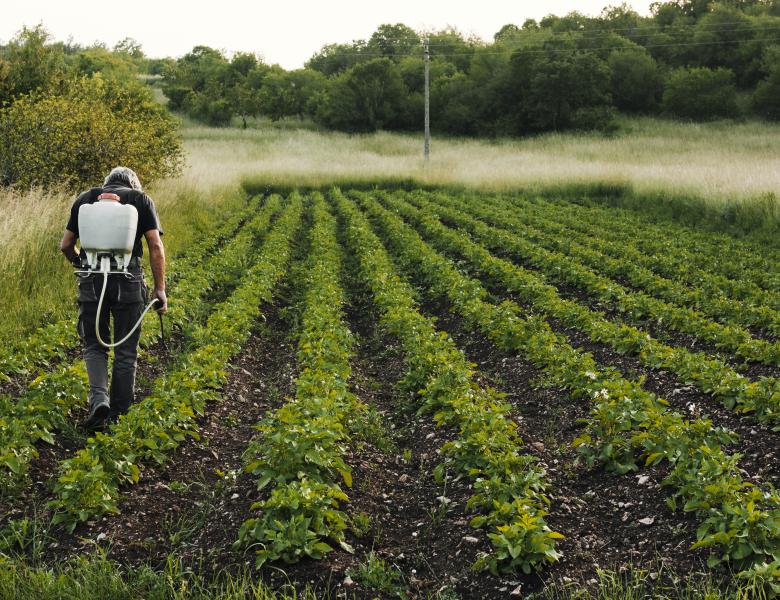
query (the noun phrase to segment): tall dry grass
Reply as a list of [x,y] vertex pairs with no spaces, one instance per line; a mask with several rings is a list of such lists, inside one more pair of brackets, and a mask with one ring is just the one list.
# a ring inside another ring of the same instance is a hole
[[413,135],[383,133],[352,136],[340,133],[268,128],[243,130],[188,126],[184,128],[185,143],[191,163],[190,175],[197,180],[232,179],[245,175],[281,184],[326,184],[334,180],[398,178],[413,178],[427,184],[457,184],[492,190],[601,183],[630,185],[638,192],[662,192],[702,196],[716,203],[753,198],[770,192],[780,196],[780,125],[762,122],[689,124],[647,118],[622,120],[619,134],[607,138],[597,134],[550,134],[522,140],[433,139],[431,163],[423,164],[421,137]]

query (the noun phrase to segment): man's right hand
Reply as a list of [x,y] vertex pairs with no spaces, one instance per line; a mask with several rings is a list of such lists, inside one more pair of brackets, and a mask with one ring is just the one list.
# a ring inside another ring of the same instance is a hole
[[165,314],[167,311],[167,298],[166,293],[164,289],[157,289],[155,288],[152,295],[153,299],[157,299],[159,301],[155,303],[154,307],[157,313],[161,314]]

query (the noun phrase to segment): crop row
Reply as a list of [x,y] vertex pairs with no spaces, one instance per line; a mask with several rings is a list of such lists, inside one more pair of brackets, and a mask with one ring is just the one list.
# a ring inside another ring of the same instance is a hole
[[649,464],[667,460],[671,470],[663,483],[673,489],[669,504],[694,513],[700,521],[695,547],[706,547],[714,549],[708,560],[711,566],[725,560],[737,567],[760,569],[780,556],[780,496],[773,490],[761,490],[743,479],[737,463],[738,455],[727,455],[721,446],[733,441],[736,436],[706,420],[688,421],[678,413],[668,410],[666,402],[643,389],[639,383],[626,380],[614,369],[600,369],[592,357],[571,347],[561,335],[554,333],[543,319],[537,316],[523,317],[518,306],[509,300],[497,305],[485,301],[489,294],[476,281],[461,274],[451,261],[437,253],[397,216],[363,194],[360,204],[382,233],[401,264],[435,296],[447,298],[456,312],[504,350],[518,351],[545,373],[547,379],[581,397],[589,398],[593,404],[584,435],[576,443],[589,461],[602,463],[612,470],[623,472],[637,469],[639,460]]
[[60,465],[60,475],[54,489],[56,497],[50,504],[55,511],[54,523],[63,523],[72,531],[79,522],[119,510],[120,486],[125,483],[135,483],[139,480],[140,466],[147,460],[162,464],[188,435],[197,437],[197,416],[202,414],[207,401],[216,400],[227,376],[226,370],[229,360],[241,349],[261,311],[261,304],[269,300],[276,284],[286,271],[292,238],[300,223],[302,202],[295,196],[287,205],[266,238],[258,258],[244,274],[232,294],[214,310],[205,324],[197,327],[192,334],[194,349],[179,360],[176,368],[160,377],[149,396],[135,405],[106,433],[97,433],[84,448]]
[[[767,324],[773,322],[777,331],[777,312],[780,308],[780,294],[766,290],[747,279],[741,278],[735,279],[693,265],[699,250],[691,251],[691,241],[686,237],[682,237],[677,244],[659,242],[656,232],[649,241],[649,234],[644,234],[635,227],[626,227],[627,223],[618,219],[609,223],[603,223],[600,214],[579,208],[581,212],[566,211],[561,206],[538,202],[532,204],[514,201],[511,205],[517,215],[530,223],[540,223],[543,227],[560,235],[570,236],[586,246],[619,259],[628,260],[674,281],[692,286],[692,292],[703,295],[711,302],[718,302],[726,296],[741,301],[740,307],[747,303],[750,315],[743,317],[743,324],[755,325],[768,330]],[[724,268],[731,273],[740,273],[741,261]],[[728,259],[721,255],[718,259],[718,265],[722,266]],[[734,305],[726,303],[723,308],[731,313]],[[739,314],[730,314],[729,318],[740,318]],[[654,253],[647,253],[647,247],[653,249]]]
[[[84,402],[88,388],[86,373],[83,361],[78,360],[74,364],[62,366],[41,375],[32,382],[24,394],[14,401],[9,397],[0,398],[0,486],[10,488],[25,476],[29,463],[37,454],[36,444],[40,441],[53,444],[54,431],[66,423],[73,408]],[[210,263],[203,263],[191,270],[186,277],[180,279],[171,295],[177,299],[172,302],[168,320],[175,327],[184,327],[198,319],[209,306],[208,295],[215,273],[237,272],[246,252],[265,231],[270,220],[279,207],[278,198],[271,197],[254,220],[242,229],[233,241],[224,246]],[[149,345],[158,334],[156,328],[146,326],[142,331],[142,344]]]
[[661,300],[641,291],[633,291],[594,271],[566,251],[547,250],[531,240],[539,240],[539,235],[516,218],[510,210],[467,203],[450,196],[436,195],[433,200],[438,204],[457,207],[465,212],[512,234],[506,241],[502,251],[518,257],[541,271],[553,281],[574,286],[602,302],[617,309],[625,319],[643,325],[643,319],[651,319],[669,328],[712,343],[715,347],[728,350],[747,360],[773,365],[780,364],[780,343],[753,338],[748,331],[740,327],[718,323],[707,318],[698,311]]
[[349,449],[351,425],[365,408],[349,390],[353,337],[343,320],[344,295],[339,282],[343,253],[336,239],[336,221],[328,211],[321,194],[315,192],[310,213],[312,222],[309,255],[299,272],[300,286],[305,291],[297,346],[297,357],[300,373],[297,379],[295,397],[264,418],[256,427],[260,432],[245,451],[246,471],[257,477],[257,490],[274,486],[267,498],[253,504],[250,510],[259,512],[259,516],[246,520],[240,528],[237,546],[255,548],[257,567],[270,560],[296,561],[304,556],[319,559],[333,549],[326,540],[332,540],[351,551],[344,537],[348,517],[341,509],[341,503],[349,501],[339,482],[352,486],[351,468],[343,460]]
[[358,276],[370,291],[379,313],[379,323],[392,335],[399,339],[404,350],[407,369],[404,382],[408,388],[417,392],[421,401],[419,412],[431,413],[438,426],[448,426],[458,434],[441,449],[446,465],[472,479],[475,494],[468,500],[468,507],[481,513],[470,521],[474,527],[485,528],[495,550],[491,554],[480,558],[476,566],[495,572],[521,570],[525,573],[557,560],[556,540],[563,536],[550,530],[544,519],[549,501],[545,494],[546,484],[544,471],[532,455],[521,453],[523,444],[509,415],[509,408],[494,390],[482,387],[475,382],[472,367],[450,337],[435,328],[434,322],[420,313],[414,300],[414,289],[399,277],[387,252],[361,212],[337,190],[331,195],[344,225],[348,249],[358,259]]
[[737,280],[748,280],[769,291],[780,292],[780,276],[774,267],[780,257],[778,251],[765,246],[759,247],[725,234],[688,228],[670,221],[657,224],[648,222],[645,218],[630,211],[592,205],[584,206],[561,200],[549,201],[534,201],[538,204],[550,206],[559,213],[569,215],[593,226],[600,237],[626,241],[636,245],[639,250],[650,255],[668,254],[684,256],[696,268],[718,273]]
[[[0,379],[8,377],[13,374],[31,373],[34,369],[48,366],[54,359],[62,359],[72,350],[78,346],[79,341],[76,331],[76,317],[70,317],[46,324],[17,344],[7,346],[0,350]],[[175,284],[183,274],[188,274],[200,265],[204,257],[211,255],[226,240],[232,238],[239,227],[257,208],[259,201],[252,199],[248,208],[237,213],[226,221],[214,232],[204,237],[190,248],[187,254],[170,262],[167,275],[168,284]]]
[[[633,287],[673,303],[691,307],[720,322],[740,326],[753,327],[772,333],[780,333],[780,313],[772,307],[762,304],[768,293],[761,289],[760,294],[736,299],[730,297],[721,290],[722,278],[712,278],[709,273],[699,272],[693,285],[659,275],[652,270],[652,265],[659,262],[636,250],[629,244],[586,235],[559,224],[543,211],[529,208],[519,210],[513,206],[512,215],[523,222],[534,234],[534,240],[549,248],[567,253],[590,267],[626,282]],[[489,200],[487,206],[509,207]],[[668,260],[668,254],[663,258]]]
[[[604,314],[575,301],[561,298],[555,287],[546,283],[543,276],[537,272],[528,270],[493,255],[479,243],[491,248],[501,249],[511,242],[512,235],[505,231],[493,228],[456,210],[434,205],[416,197],[413,201],[423,210],[415,209],[411,205],[388,198],[383,201],[412,222],[442,250],[462,256],[478,271],[485,274],[497,285],[519,295],[520,300],[531,305],[546,315],[558,319],[565,325],[582,331],[593,341],[607,344],[621,354],[633,354],[645,365],[654,369],[670,369],[686,384],[692,383],[705,393],[711,393],[729,408],[754,415],[758,420],[770,423],[780,430],[780,383],[777,379],[763,378],[758,381],[751,381],[728,366],[723,361],[700,352],[694,353],[682,348],[665,345],[638,328],[604,318]],[[437,219],[438,213],[463,230],[448,229]],[[473,242],[465,230],[473,236]]]

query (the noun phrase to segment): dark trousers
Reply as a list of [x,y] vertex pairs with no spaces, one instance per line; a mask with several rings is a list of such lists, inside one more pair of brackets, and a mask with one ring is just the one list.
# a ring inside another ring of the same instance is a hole
[[[111,416],[125,414],[133,402],[138,348],[141,327],[139,326],[129,339],[114,349],[114,359],[110,387],[108,376],[108,359],[109,349],[98,342],[96,334],[96,318],[99,298],[103,284],[103,275],[91,275],[79,281],[79,311],[78,331],[83,343],[83,351],[90,386],[89,405],[109,403]],[[131,280],[123,275],[110,275],[99,319],[100,337],[107,343],[124,338],[143,312],[146,302],[147,292],[141,270],[135,270]],[[113,321],[113,338],[110,332]]]

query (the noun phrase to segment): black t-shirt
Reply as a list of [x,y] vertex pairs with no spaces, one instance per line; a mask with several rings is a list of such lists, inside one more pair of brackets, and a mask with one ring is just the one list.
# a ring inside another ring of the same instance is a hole
[[[71,208],[70,215],[66,228],[78,237],[78,215],[79,209],[82,205],[95,203],[101,193],[113,193],[119,196],[121,204],[129,204],[135,207],[138,213],[138,223],[132,256],[137,257],[143,256],[143,252],[141,240],[145,232],[156,228],[162,236],[163,231],[152,199],[144,193],[125,187],[109,185],[103,188],[93,188],[80,194],[75,201]],[[84,259],[86,255],[82,249],[81,255]]]

